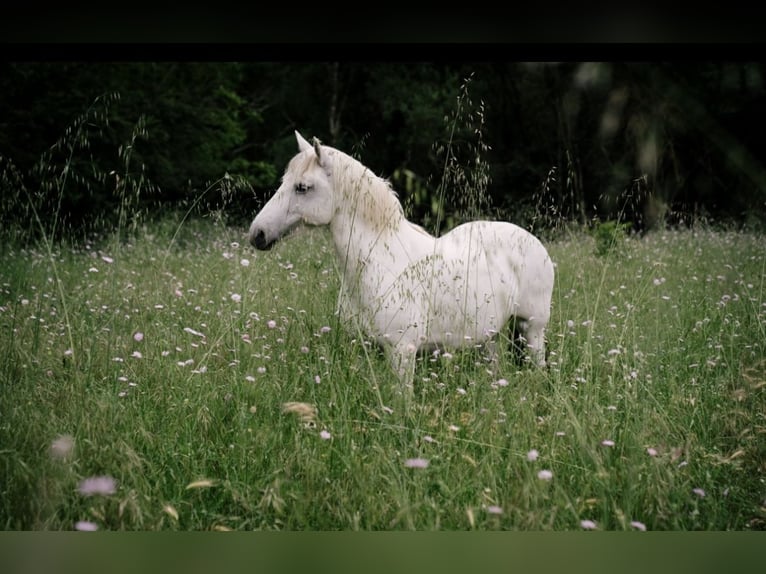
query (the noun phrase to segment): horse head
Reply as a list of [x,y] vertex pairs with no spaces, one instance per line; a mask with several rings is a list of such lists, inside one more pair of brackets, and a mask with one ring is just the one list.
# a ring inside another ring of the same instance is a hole
[[299,150],[289,163],[283,176],[281,185],[253,220],[248,233],[249,241],[259,250],[269,249],[279,239],[300,224],[315,225],[328,225],[332,219],[335,209],[335,205],[330,166],[330,152],[315,138],[311,144],[296,131],[295,133]]

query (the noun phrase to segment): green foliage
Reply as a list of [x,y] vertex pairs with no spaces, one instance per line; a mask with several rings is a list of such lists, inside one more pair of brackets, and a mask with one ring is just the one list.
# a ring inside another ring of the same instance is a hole
[[[247,154],[247,142],[261,121],[260,112],[238,92],[241,86],[241,64],[171,63],[68,64],[8,64],[0,78],[4,111],[0,118],[0,184],[3,188],[3,222],[25,225],[34,209],[44,221],[61,220],[58,229],[79,234],[104,230],[118,223],[110,219],[129,198],[133,209],[155,214],[164,209],[193,204],[201,191],[226,174],[245,181],[251,188],[269,188],[276,180],[276,169],[268,159]],[[42,89],[49,82],[58,89]]]
[[595,254],[601,257],[609,255],[619,255],[623,252],[625,243],[631,226],[629,223],[622,223],[618,221],[598,222],[591,232],[596,240]]
[[[117,152],[142,120],[144,130],[132,149],[133,178],[153,184],[156,194],[142,193],[143,210],[152,213],[197,204],[198,195],[226,174],[243,180],[249,189],[229,205],[233,213],[251,212],[273,190],[282,167],[295,152],[293,129],[345,150],[355,150],[364,141],[362,161],[383,176],[410,172],[420,184],[412,197],[400,190],[415,221],[449,227],[489,205],[506,219],[564,228],[567,224],[619,218],[645,230],[655,225],[690,225],[702,218],[752,225],[764,220],[766,173],[759,158],[760,135],[756,130],[764,108],[766,68],[760,63],[592,63],[526,64],[509,62],[376,64],[350,62],[278,63],[197,62],[3,63],[0,71],[0,157],[14,165],[12,180],[23,179],[27,189],[39,190],[41,174],[33,174],[38,161],[76,120],[95,102],[120,94],[93,124],[83,125],[79,146],[69,162],[71,173],[58,212],[72,229],[113,211],[113,182],[107,176],[120,165]],[[50,159],[59,166],[66,162],[64,149],[58,149]],[[4,211],[2,218],[13,223],[16,212]],[[538,203],[541,187],[546,187],[543,204]],[[4,184],[5,196],[18,191]],[[478,199],[481,206],[460,203]]]
[[[99,97],[63,131],[62,135],[26,170],[21,170],[11,158],[0,155],[0,205],[5,220],[0,235],[5,241],[19,242],[34,239],[58,239],[62,236],[80,235],[115,227],[124,231],[128,226],[135,230],[142,213],[141,194],[150,194],[156,189],[146,177],[143,165],[136,165],[134,158],[136,147],[147,137],[144,118],[140,116],[125,141],[115,148],[105,149],[102,145],[108,137],[110,109],[119,102],[119,94],[114,93]],[[96,159],[93,149],[99,149],[100,156]]]

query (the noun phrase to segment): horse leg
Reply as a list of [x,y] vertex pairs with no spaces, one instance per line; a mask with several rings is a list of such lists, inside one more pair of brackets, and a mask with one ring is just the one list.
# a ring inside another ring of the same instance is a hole
[[483,343],[483,351],[485,359],[488,363],[492,365],[493,369],[496,368],[499,361],[499,356],[497,346],[497,342],[495,338],[490,338]]
[[545,327],[545,323],[534,320],[524,320],[517,323],[519,329],[526,343],[526,353],[528,358],[538,367],[545,367],[545,341],[544,337]]
[[388,353],[392,368],[397,375],[403,387],[404,394],[409,397],[413,395],[413,386],[417,348],[414,344],[407,342],[400,342],[395,345],[388,348]]

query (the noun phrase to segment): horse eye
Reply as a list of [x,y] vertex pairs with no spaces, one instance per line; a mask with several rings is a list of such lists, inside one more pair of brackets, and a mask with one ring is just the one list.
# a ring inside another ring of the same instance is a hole
[[301,183],[296,184],[295,189],[296,193],[300,194],[304,194],[305,193],[311,189],[311,186],[307,184],[301,182]]

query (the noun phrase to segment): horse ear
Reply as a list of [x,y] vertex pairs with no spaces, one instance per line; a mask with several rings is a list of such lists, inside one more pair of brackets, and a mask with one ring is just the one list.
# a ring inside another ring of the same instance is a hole
[[322,155],[321,147],[321,143],[319,139],[315,137],[313,139],[313,148],[316,154],[319,165],[324,167],[324,159]]
[[311,149],[311,144],[307,140],[302,137],[300,133],[296,129],[295,134],[298,143],[299,151],[302,152],[308,150],[306,149]]

